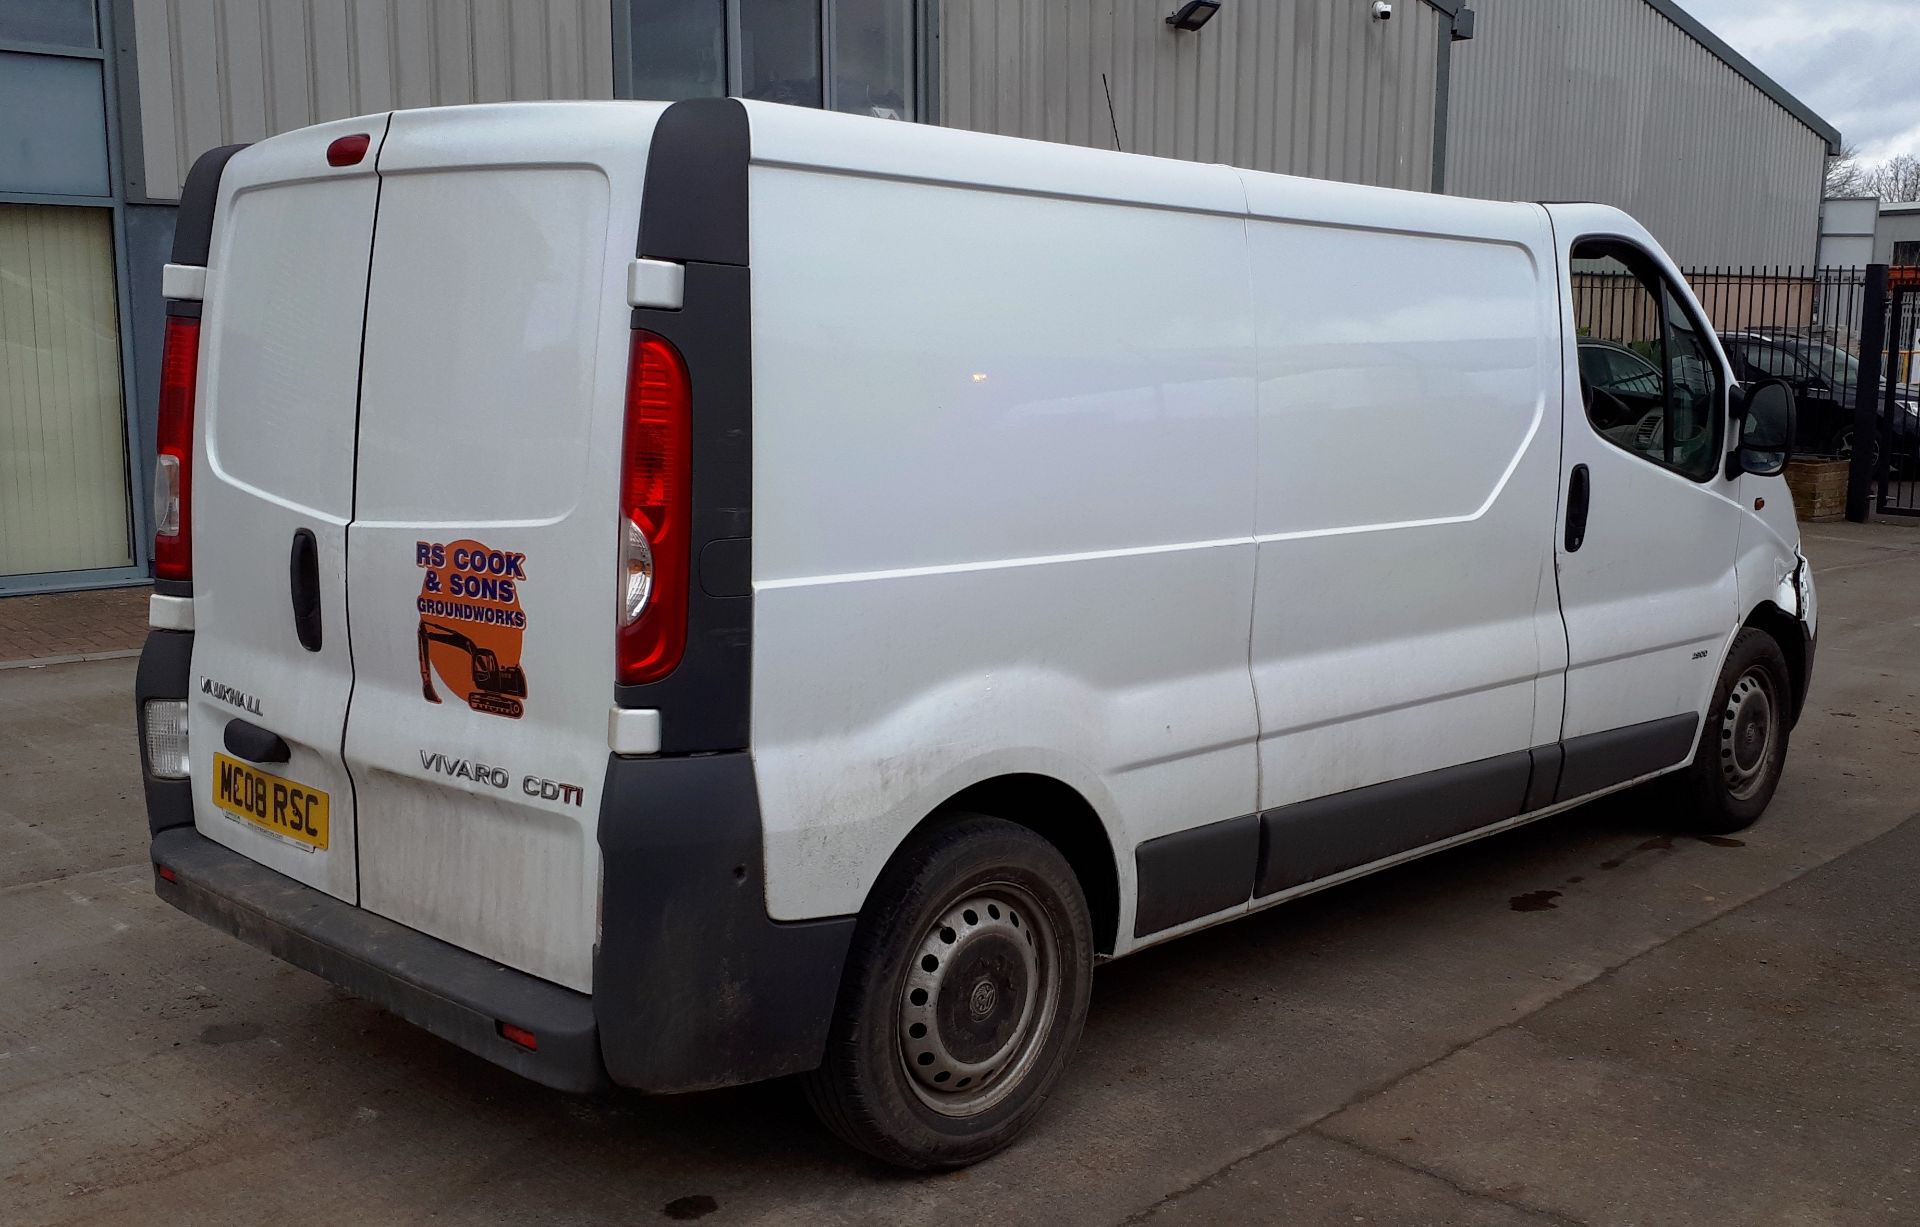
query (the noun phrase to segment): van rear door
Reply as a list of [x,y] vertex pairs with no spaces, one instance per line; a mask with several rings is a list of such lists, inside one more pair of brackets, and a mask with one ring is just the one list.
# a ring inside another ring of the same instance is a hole
[[[375,154],[389,119],[384,115],[316,126],[253,146],[232,157],[222,177],[203,308],[197,423],[203,442],[191,481],[195,628],[189,720],[196,828],[206,836],[290,877],[352,902],[357,888],[353,789],[341,751],[353,671],[348,639],[346,529],[352,514],[356,399],[367,272],[376,204]],[[341,137],[366,137],[367,151],[351,164],[331,165],[328,150]]]
[[613,692],[618,479],[631,325],[625,282],[635,249],[648,140],[661,107],[631,103],[537,103],[396,112],[380,157],[382,191],[368,296],[354,523],[349,537],[349,599],[357,672],[345,746],[358,788],[362,907],[503,963],[576,989],[590,989],[598,891],[597,821]]

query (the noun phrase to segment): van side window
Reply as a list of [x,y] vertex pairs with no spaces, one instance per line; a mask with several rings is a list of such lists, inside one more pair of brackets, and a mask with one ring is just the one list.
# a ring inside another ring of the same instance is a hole
[[1582,386],[1588,418],[1596,431],[1619,447],[1701,482],[1719,471],[1723,381],[1702,325],[1697,323],[1651,259],[1638,249],[1617,240],[1588,240],[1574,245],[1571,268]]

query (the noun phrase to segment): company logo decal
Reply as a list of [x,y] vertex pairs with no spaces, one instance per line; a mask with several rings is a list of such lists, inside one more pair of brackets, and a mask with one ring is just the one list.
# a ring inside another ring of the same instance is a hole
[[526,618],[519,601],[519,586],[526,581],[526,554],[494,550],[476,541],[464,539],[447,543],[416,541],[416,566],[424,572],[418,601],[418,656],[424,699],[433,704],[441,702],[434,683],[435,676],[475,711],[520,719],[527,690],[526,675],[520,663]]

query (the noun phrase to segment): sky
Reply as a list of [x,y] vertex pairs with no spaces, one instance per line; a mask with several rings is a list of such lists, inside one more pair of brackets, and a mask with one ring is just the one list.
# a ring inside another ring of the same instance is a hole
[[1920,156],[1920,0],[1679,0],[1680,5],[1839,130],[1847,143],[1858,147],[1862,159],[1876,162],[1901,153]]

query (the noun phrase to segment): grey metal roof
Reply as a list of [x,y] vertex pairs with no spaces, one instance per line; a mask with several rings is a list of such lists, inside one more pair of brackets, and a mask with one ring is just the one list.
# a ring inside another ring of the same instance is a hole
[[1674,0],[1644,0],[1650,5],[1717,56],[1783,108],[1825,140],[1831,153],[1837,155],[1843,151],[1843,140],[1838,130],[1687,12]]
[[[1805,125],[1825,140],[1831,153],[1837,155],[1843,151],[1842,137],[1838,130],[1683,9],[1675,0],[1644,0],[1653,8],[1706,48]],[[1429,5],[1453,17],[1471,0],[1425,0]]]

